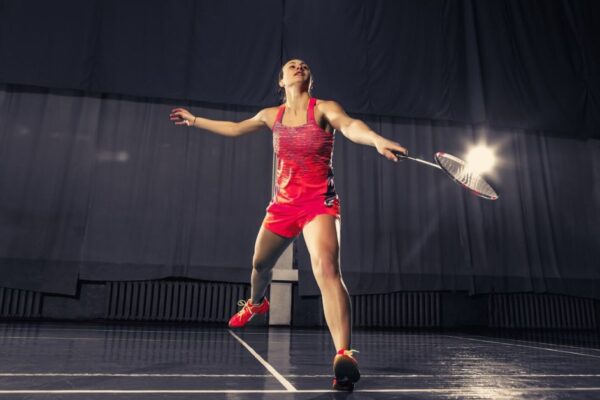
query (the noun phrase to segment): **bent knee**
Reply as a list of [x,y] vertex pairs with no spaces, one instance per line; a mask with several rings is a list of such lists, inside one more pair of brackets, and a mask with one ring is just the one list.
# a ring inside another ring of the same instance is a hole
[[267,260],[265,260],[254,258],[252,262],[252,268],[260,272],[271,270],[274,266],[274,263]]

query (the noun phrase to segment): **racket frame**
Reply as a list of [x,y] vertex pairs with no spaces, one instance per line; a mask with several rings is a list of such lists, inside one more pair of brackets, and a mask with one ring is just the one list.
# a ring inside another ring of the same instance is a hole
[[[440,164],[439,158],[444,156],[447,154],[443,152],[436,152],[434,156],[436,163],[434,163],[424,160],[418,158],[410,157],[394,150],[392,153],[399,159],[402,160],[406,159],[441,170],[449,177],[454,181],[466,189],[473,194],[477,196],[485,199],[495,201],[500,197],[496,194],[495,196],[490,196],[472,189],[459,180],[455,178],[455,176],[445,169],[441,163]],[[479,177],[480,180],[484,178]],[[455,158],[457,157],[451,156]]]

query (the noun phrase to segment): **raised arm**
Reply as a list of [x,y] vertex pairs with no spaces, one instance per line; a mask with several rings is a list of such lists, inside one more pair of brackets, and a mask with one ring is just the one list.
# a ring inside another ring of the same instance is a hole
[[238,122],[213,120],[192,115],[188,110],[181,108],[176,108],[171,111],[170,118],[176,125],[195,127],[209,131],[224,136],[234,137],[257,131],[267,126],[267,109],[264,109],[257,113],[254,117]]
[[322,101],[317,105],[319,109],[333,128],[342,132],[342,134],[350,140],[356,143],[375,147],[380,154],[392,161],[397,161],[397,157],[390,150],[396,150],[406,155],[408,154],[407,149],[403,147],[398,143],[381,136],[372,130],[361,120],[352,118],[348,116],[341,106],[336,101]]

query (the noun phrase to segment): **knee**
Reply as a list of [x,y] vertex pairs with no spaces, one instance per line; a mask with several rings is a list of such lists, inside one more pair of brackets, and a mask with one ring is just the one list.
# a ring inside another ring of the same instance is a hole
[[316,258],[311,260],[314,274],[317,282],[324,282],[336,280],[340,280],[340,273],[339,266],[337,260],[330,258],[327,257],[323,258]]
[[254,257],[252,263],[252,268],[258,272],[265,272],[269,271],[273,268],[274,264],[271,262],[266,261],[268,260],[261,259]]

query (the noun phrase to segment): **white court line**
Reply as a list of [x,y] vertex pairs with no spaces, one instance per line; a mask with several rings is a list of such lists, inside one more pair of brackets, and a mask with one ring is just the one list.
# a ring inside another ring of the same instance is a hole
[[[69,328],[65,329],[59,328],[40,328],[39,330],[51,331],[86,332],[101,332],[117,334],[126,333],[161,333],[165,335],[181,335],[185,334],[202,335],[217,333],[228,334],[224,329],[219,329],[203,331],[202,330],[194,331],[189,331],[181,330],[183,331],[155,330],[111,330],[75,328],[71,329]],[[245,332],[245,335],[259,335],[263,336],[274,335],[313,336],[330,336],[330,334],[325,332],[321,333],[313,333],[279,332],[266,330],[263,332]],[[22,338],[19,336],[4,336],[0,333],[0,339],[5,338]],[[132,339],[129,337],[117,338],[125,341],[126,340]],[[172,340],[182,340],[181,338]],[[32,328],[27,330],[36,330]],[[151,339],[155,341],[159,339]]]
[[[293,392],[286,390],[262,390],[258,389],[246,390],[242,389],[238,390],[233,389],[219,390],[170,389],[160,390],[117,390],[115,389],[93,390],[68,389],[70,390],[0,390],[0,394],[38,394],[42,395],[47,394],[225,394],[229,393],[234,394],[288,394]],[[581,392],[600,391],[600,387],[574,387],[570,388],[556,387],[541,387],[511,388],[509,389],[494,387],[471,386],[463,388],[442,388],[438,389],[424,388],[398,389],[355,389],[354,392],[367,393],[444,393],[455,394],[468,393],[474,390],[481,391],[490,390],[488,391],[501,390],[518,394],[525,392]],[[333,390],[308,389],[295,390],[293,393],[341,393]]]
[[134,373],[0,373],[0,377],[80,377],[113,377],[142,378],[149,377],[153,378],[157,377],[172,378],[235,378],[261,378],[272,377],[272,374],[166,374]]
[[[51,373],[0,373],[0,377],[113,377],[144,378],[148,377],[153,378],[157,377],[164,378],[261,378],[272,377],[272,374],[162,374],[140,373]],[[501,378],[571,378],[575,377],[580,378],[595,378],[600,377],[600,374],[477,374],[478,377],[485,378],[490,378],[494,377]],[[361,374],[361,378],[368,378],[372,379],[383,378],[396,378],[400,379],[409,378],[471,378],[474,374]],[[283,376],[286,378],[331,378],[331,374],[288,374]]]
[[[560,347],[573,348],[588,351],[600,351],[600,348],[586,347],[561,344],[549,343],[543,342],[540,344],[549,345]],[[531,341],[522,339],[506,338],[495,338],[493,339],[498,339],[509,340],[524,343],[537,343]],[[473,336],[483,338],[487,338],[486,336],[478,335],[471,335]]]
[[[172,330],[154,330],[142,329],[138,330],[134,329],[121,329],[117,328],[111,329],[101,329],[80,327],[68,328],[57,328],[45,325],[28,327],[16,327],[8,325],[4,325],[0,324],[0,328],[3,328],[7,330],[16,330],[20,329],[33,330],[45,330],[68,331],[79,331],[102,332],[121,333],[125,332],[140,333],[153,333],[176,334],[183,334],[185,333],[196,334],[221,333],[226,334],[226,330],[224,328],[216,327],[213,329],[204,330],[200,329],[196,330],[192,329]],[[319,335],[331,336],[327,331],[320,332],[318,331],[313,332],[309,331],[298,331],[294,330],[293,335],[304,335],[308,336]],[[293,332],[286,332],[271,330],[266,330],[263,332],[245,332],[245,335],[256,335],[279,334],[284,334],[288,335]],[[368,334],[362,333],[361,336],[377,335],[379,334]]]
[[[123,341],[146,342],[185,342],[181,339],[171,339],[167,338],[159,339],[135,338],[127,337],[116,337],[118,338],[110,337],[109,338],[103,337],[70,337],[48,336],[1,336],[0,334],[0,339],[13,339],[36,340],[40,339],[43,340],[68,340],[75,341],[79,340],[86,341]],[[210,343],[227,342],[229,340],[222,339],[214,340],[216,339],[210,339]]]
[[[57,337],[51,336],[0,336],[0,339],[29,339],[33,340],[42,339],[47,340],[45,339],[56,340],[78,340],[97,341],[101,340],[106,342],[107,338],[101,337],[61,337],[55,336]],[[145,340],[143,339],[136,339],[139,340]],[[130,338],[126,340],[132,340]],[[156,338],[151,340],[157,340]],[[122,338],[125,339],[127,338]]]
[[[32,327],[22,328],[25,330],[36,330],[59,331],[73,331],[78,332],[82,331],[95,332],[122,333],[126,332],[135,333],[152,333],[175,334],[199,334],[220,333],[226,335],[226,328],[217,328],[208,330],[196,329],[192,329],[170,330],[167,328],[163,330],[133,329],[110,329],[88,328],[63,328],[41,326],[37,327]],[[7,330],[19,330],[19,328],[14,328],[7,328]]]
[[[137,333],[162,333],[166,335],[171,334],[196,334],[200,335],[220,332],[224,334],[227,332],[217,327],[211,330],[146,330],[124,329],[114,329],[74,328],[57,328],[41,325],[43,326],[27,327],[23,329],[35,329],[53,331],[71,331],[108,332],[117,334],[126,332]],[[264,332],[245,332],[244,335],[270,335],[317,336],[329,336],[329,332],[307,331],[299,331],[295,330],[290,332],[274,331],[268,330]],[[2,336],[0,333],[0,339],[4,338],[9,339],[32,339],[36,338],[51,339],[78,340],[78,338],[44,337],[26,336]],[[600,352],[599,348],[575,346],[563,344],[547,343],[543,344],[566,348],[573,348],[588,351]],[[362,337],[377,336],[387,338],[392,334],[381,335],[377,333],[355,332],[355,336]],[[136,338],[136,340],[143,341],[179,341],[182,339],[146,339]],[[529,341],[511,338],[497,338],[499,339],[508,340],[525,343],[533,343]],[[400,336],[419,336],[419,334],[402,332]],[[107,340],[107,338],[80,338],[83,340]],[[0,328],[4,327],[8,329],[20,329],[7,325],[0,324]],[[112,340],[118,339],[123,340],[129,340],[132,338],[109,338]],[[449,335],[429,334],[427,336],[447,336]],[[478,337],[486,337],[479,335],[472,335]]]
[[487,340],[472,338],[464,337],[456,335],[439,335],[444,336],[452,338],[456,338],[474,341],[497,344],[501,344],[507,346],[511,346],[522,347],[541,350],[545,350],[553,352],[563,353],[582,356],[596,358],[600,358],[600,355],[594,355],[574,352],[543,347],[526,345],[521,344],[509,343],[497,341]]
[[[81,327],[66,328],[59,325],[43,324],[36,326],[24,326],[23,329],[32,329],[64,331],[79,331],[102,332],[121,333],[125,332],[140,333],[150,333],[181,334],[186,333],[193,334],[226,333],[225,329],[218,326],[213,326],[213,329],[193,329],[195,328],[179,329],[166,330],[140,329],[130,329],[132,328],[119,329],[118,325],[113,328],[91,328]],[[262,332],[245,332],[244,335],[291,335],[289,334],[304,336],[330,336],[329,332],[324,329],[322,330],[290,329],[289,332],[269,329]],[[374,336],[388,338],[392,336],[397,336],[398,334],[390,332],[366,332],[356,331],[354,336],[365,337],[370,337]],[[549,345],[574,348],[585,350],[600,351],[600,348],[575,346],[571,345],[550,343],[544,343]],[[20,326],[14,326],[9,323],[5,324],[0,323],[0,328],[11,329],[20,329]],[[423,336],[423,334],[407,332],[402,332],[398,335],[405,336]],[[505,338],[508,340],[530,343],[530,341],[511,338]],[[436,333],[424,332],[428,337],[440,335]],[[486,336],[472,334],[472,336],[482,337]]]
[[[200,335],[205,334],[219,333],[226,334],[227,332],[218,328],[214,330],[183,331],[155,330],[113,330],[109,329],[105,330],[99,329],[95,329],[75,328],[71,329],[69,328],[65,329],[59,328],[41,328],[38,330],[55,331],[71,331],[78,332],[82,331],[93,332],[104,332],[118,334],[127,332],[128,333],[162,333],[166,335],[185,334],[196,334]],[[321,333],[317,332],[313,333],[291,332],[282,332],[265,330],[264,332],[245,332],[245,335],[259,335],[263,336],[272,335],[282,335],[305,336],[330,336],[330,334],[326,332]],[[12,338],[9,336],[2,336],[0,333],[0,338]],[[368,335],[359,335],[363,337]],[[33,328],[27,330],[34,330]]]
[[[593,378],[600,377],[600,374],[481,374],[477,373],[477,377],[486,378],[575,378],[573,377],[582,378],[587,378],[585,377]],[[379,374],[375,375],[361,374],[361,378],[397,378],[401,379],[408,378],[472,378],[474,374]],[[285,375],[288,377],[302,377],[306,378],[313,377],[317,377],[316,375]],[[319,377],[327,377],[331,375],[320,375]]]
[[[225,330],[218,327],[212,329],[204,330],[200,329],[196,330],[192,329],[173,330],[123,329],[116,328],[112,329],[86,328],[85,327],[63,328],[54,327],[54,326],[41,325],[32,327],[24,327],[24,329],[35,329],[53,331],[69,331],[108,332],[117,334],[126,332],[137,333],[162,333],[166,335],[171,334],[196,334],[200,335],[204,334],[221,333],[226,334]],[[328,332],[300,330],[294,330],[289,332],[279,331],[267,330],[264,332],[245,332],[244,335],[283,335],[306,336],[330,336]],[[589,351],[600,352],[600,348],[575,346],[571,345],[550,343],[544,343],[544,344],[553,346],[579,349]],[[369,337],[374,336],[388,338],[393,335],[388,332],[383,334],[363,332],[357,331],[354,336],[363,337]],[[14,327],[10,325],[0,324],[0,328],[13,329],[18,329],[21,327]],[[405,336],[420,336],[420,334],[403,332],[398,335]],[[505,338],[508,340],[527,343],[531,343],[530,341],[511,338]],[[2,336],[0,333],[0,338],[28,338],[30,337],[8,336]],[[440,335],[428,333],[428,337]],[[144,339],[147,340],[163,340],[161,339]],[[479,337],[486,337],[479,335],[472,335]],[[172,339],[176,341],[181,339]],[[93,341],[93,338],[88,339]]]
[[298,390],[286,379],[265,360],[250,346],[237,335],[230,330],[227,331],[239,342],[260,362],[288,391],[292,392],[296,392]]
[[[527,348],[551,351],[559,353],[572,354],[587,357],[600,358],[600,355],[596,355],[588,354],[537,346],[527,345],[489,340],[471,338],[455,335],[445,335],[439,334],[436,336],[462,339],[488,343],[501,344],[507,346],[527,347]],[[49,340],[71,340],[94,341],[119,340],[123,340],[127,341],[132,340],[132,338],[122,337],[117,338],[95,337],[71,337],[49,336],[4,336],[0,335],[0,339]],[[167,338],[163,339],[153,339],[135,338],[135,341],[144,342],[180,342],[182,339],[171,339]],[[285,332],[267,332],[263,333],[255,332],[245,332],[244,335],[259,335],[286,334]],[[309,334],[295,333],[292,335],[311,335]],[[595,349],[581,348],[583,350],[597,350]],[[516,341],[516,339],[505,339],[508,340]],[[160,331],[147,331],[150,332],[162,332]],[[215,339],[211,339],[211,342],[215,342]],[[575,346],[564,346],[562,347],[573,347]],[[56,330],[64,330],[62,329],[53,329]],[[141,332],[139,331],[131,331],[134,332]],[[230,330],[229,332],[233,334]],[[557,346],[561,345],[553,345]]]

